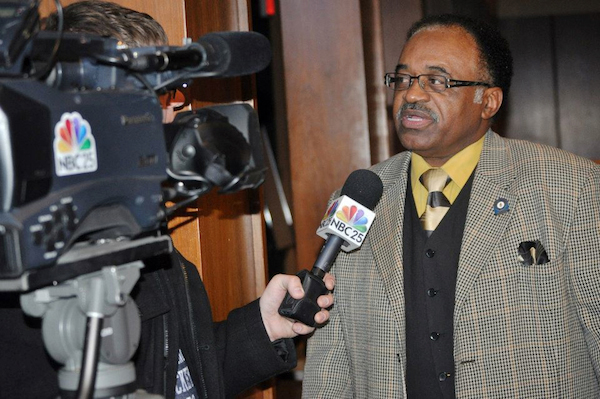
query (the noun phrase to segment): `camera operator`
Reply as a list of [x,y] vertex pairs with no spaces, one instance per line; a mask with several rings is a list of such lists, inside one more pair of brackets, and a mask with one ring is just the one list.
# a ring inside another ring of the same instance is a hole
[[[175,251],[171,254],[148,260],[132,296],[138,306],[142,321],[141,340],[135,358],[138,388],[170,398],[214,398],[231,397],[251,386],[294,367],[296,363],[295,347],[291,338],[312,332],[315,328],[281,317],[278,313],[279,306],[287,292],[297,300],[304,295],[300,281],[297,276],[277,275],[271,280],[260,298],[243,307],[233,310],[223,322],[213,323],[208,297],[196,268]],[[45,352],[40,331],[40,320],[25,316],[19,307],[18,294],[0,294],[0,355],[2,371],[0,379],[0,398],[55,398],[59,393],[55,365]],[[167,37],[162,27],[148,15],[112,3],[99,1],[80,1],[64,8],[64,31],[88,33],[116,38],[131,47],[167,45]],[[318,305],[325,309],[333,303],[332,294],[319,297]],[[323,309],[315,315],[315,321],[321,325],[329,319],[329,312]],[[46,29],[56,29],[56,15],[46,19]],[[334,278],[327,274],[325,281],[328,289],[333,290]],[[169,97],[162,104],[169,108],[178,105]]]

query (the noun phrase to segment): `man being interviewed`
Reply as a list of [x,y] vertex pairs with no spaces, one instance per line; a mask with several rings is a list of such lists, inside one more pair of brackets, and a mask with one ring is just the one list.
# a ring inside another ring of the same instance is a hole
[[397,132],[405,151],[371,168],[383,179],[384,193],[375,211],[378,215],[361,250],[340,254],[333,269],[336,279],[335,303],[329,325],[315,333],[308,343],[303,398],[591,398],[600,396],[600,302],[596,295],[600,287],[600,166],[559,149],[517,140],[504,139],[491,130],[492,118],[496,115],[509,88],[513,63],[507,43],[494,28],[466,17],[445,15],[424,18],[412,27],[395,71],[386,75],[386,84],[395,91],[393,111]]

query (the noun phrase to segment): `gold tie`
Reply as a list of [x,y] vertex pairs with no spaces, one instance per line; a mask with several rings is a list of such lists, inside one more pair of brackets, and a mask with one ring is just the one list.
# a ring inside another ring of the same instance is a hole
[[439,224],[451,205],[449,201],[442,192],[445,187],[451,180],[446,172],[440,168],[434,168],[428,170],[421,175],[420,180],[423,185],[428,191],[426,210],[420,218],[422,225],[428,236],[430,236]]

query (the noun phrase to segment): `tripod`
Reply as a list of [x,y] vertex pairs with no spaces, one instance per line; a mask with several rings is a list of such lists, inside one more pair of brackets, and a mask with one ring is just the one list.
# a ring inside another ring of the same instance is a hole
[[[135,390],[136,384],[135,366],[131,360],[138,347],[141,329],[141,323],[137,307],[129,295],[140,276],[140,269],[145,266],[139,259],[128,263],[104,266],[95,271],[72,278],[60,283],[40,288],[21,296],[21,307],[26,314],[42,318],[42,333],[45,347],[52,358],[63,365],[58,374],[58,380],[62,399],[81,398],[157,399],[162,397]],[[112,258],[122,260],[132,256],[122,256],[138,248],[137,242],[123,244],[115,243],[120,249],[113,251],[111,244],[101,249],[103,261]],[[73,254],[69,260],[70,265],[97,256],[97,248],[84,247]],[[164,240],[157,240],[158,245],[164,246]],[[142,244],[147,246],[147,240]]]

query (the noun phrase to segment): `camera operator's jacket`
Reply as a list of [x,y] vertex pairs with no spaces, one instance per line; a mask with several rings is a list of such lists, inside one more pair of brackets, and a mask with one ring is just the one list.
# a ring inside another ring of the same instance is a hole
[[[143,274],[132,296],[139,307],[142,319],[142,335],[136,361],[139,387],[151,393],[163,394],[168,399],[174,397],[178,360],[178,349],[182,350],[200,398],[216,398],[231,397],[247,388],[294,367],[297,361],[292,339],[283,340],[275,346],[270,342],[260,315],[258,300],[230,312],[226,321],[213,323],[209,301],[203,284],[195,266],[175,252],[169,256],[155,258],[146,264],[147,271]],[[170,257],[171,267],[164,268]]]

